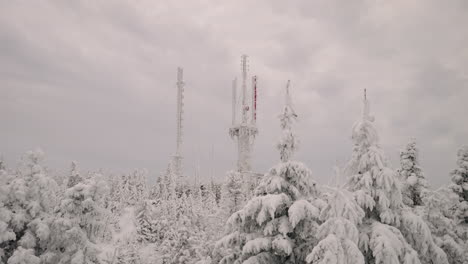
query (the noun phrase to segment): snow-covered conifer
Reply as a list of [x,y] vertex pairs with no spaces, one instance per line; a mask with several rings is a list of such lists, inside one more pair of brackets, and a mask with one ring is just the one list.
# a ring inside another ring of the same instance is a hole
[[406,205],[411,206],[418,206],[422,205],[422,201],[423,195],[427,190],[427,182],[420,166],[419,165],[419,152],[415,141],[414,139],[409,142],[404,150],[400,152],[400,163],[401,167],[399,170],[399,174],[403,184],[402,189],[403,201]]
[[461,220],[468,224],[468,146],[464,146],[458,151],[457,156],[458,156],[457,161],[458,168],[457,168],[451,172],[451,179],[453,184],[449,187],[457,194],[458,194],[460,203],[458,204],[457,213]]
[[138,247],[134,241],[128,241],[127,243],[120,245],[118,249],[117,250],[116,264],[141,264],[142,262],[140,255],[138,251]]
[[210,189],[213,194],[214,194],[215,198],[216,204],[220,204],[221,194],[222,185],[218,183],[214,182],[213,178],[212,180],[211,178],[210,185]]
[[101,237],[105,227],[103,219],[104,213],[104,209],[100,202],[107,193],[108,189],[107,185],[102,175],[96,174],[91,178],[80,181],[66,190],[64,199],[61,202],[58,211],[58,216],[52,223],[51,234],[51,238],[47,246],[47,251],[44,258],[44,263],[72,263],[99,263],[98,255],[99,249],[96,244]]
[[75,185],[79,182],[83,181],[83,179],[79,173],[78,172],[77,167],[77,163],[73,161],[72,160],[71,166],[71,170],[70,174],[68,178],[67,184],[67,188],[73,187]]
[[352,138],[354,145],[352,157],[345,170],[349,176],[348,187],[354,194],[356,201],[365,210],[365,218],[359,227],[360,231],[359,246],[364,255],[366,263],[417,263],[421,262],[426,263],[448,263],[446,255],[434,242],[428,227],[423,220],[408,209],[404,209],[400,187],[395,174],[390,168],[382,150],[379,145],[377,132],[372,124],[374,120],[369,111],[369,101],[364,96],[364,104],[363,117],[353,126]]
[[45,170],[42,165],[44,154],[40,149],[35,151],[28,151],[23,158],[22,166],[17,173],[10,173],[0,169],[1,178],[0,209],[0,260],[4,263],[38,263],[38,259],[43,255],[50,237],[51,230],[49,226],[54,217],[52,213],[56,202],[56,193],[57,185],[53,179],[47,175]]
[[216,213],[218,208],[218,206],[216,200],[216,195],[211,188],[205,188],[202,192],[202,200],[203,208],[204,212],[210,214],[210,215]]
[[124,174],[120,176],[116,183],[116,186],[112,185],[112,195],[114,196],[113,200],[117,201],[120,205],[120,209],[129,206],[133,206],[144,200],[148,198],[147,178],[147,174],[146,170],[136,170],[129,174]]
[[402,205],[401,191],[396,180],[395,174],[387,165],[387,161],[382,150],[379,145],[377,132],[371,123],[375,120],[369,113],[369,101],[365,99],[362,119],[354,124],[352,132],[352,139],[354,144],[352,156],[345,170],[350,177],[348,182],[348,186],[355,194],[358,204],[365,210],[367,218],[372,218],[387,224],[399,224],[399,215],[397,211]]
[[148,198],[152,200],[156,200],[161,199],[161,190],[160,181],[160,177],[158,177],[157,180],[157,182],[149,188],[149,191]]
[[291,129],[293,121],[297,118],[290,102],[289,92],[287,89],[287,102],[280,117],[283,134],[278,146],[281,162],[272,168],[264,177],[256,190],[256,195],[244,207],[229,218],[228,223],[230,233],[218,242],[218,247],[227,247],[227,253],[220,263],[304,263],[306,254],[312,250],[313,244],[313,236],[318,226],[317,221],[320,211],[306,199],[316,191],[311,178],[311,172],[304,164],[290,160],[297,147],[297,139]]
[[436,243],[447,255],[450,264],[455,264],[468,263],[468,251],[464,242],[466,239],[457,232],[457,224],[454,220],[453,212],[451,209],[458,204],[458,196],[449,189],[445,187],[442,187],[434,191],[429,190],[423,198],[424,206],[418,207],[416,211],[425,221],[430,229]]
[[364,263],[364,258],[358,247],[359,232],[357,226],[362,223],[364,216],[364,211],[355,201],[352,193],[342,188],[329,188],[324,194],[326,202],[326,206],[322,208],[320,215],[320,220],[324,223],[319,226],[317,238],[319,241],[307,258],[308,263],[340,263],[344,264],[349,263]]
[[6,170],[6,167],[3,155],[0,155],[0,171],[2,170]]
[[159,235],[156,221],[154,219],[155,217],[154,213],[155,209],[154,210],[155,202],[152,200],[145,200],[139,204],[136,210],[136,219],[137,225],[138,241],[142,242],[146,242],[153,243],[158,241],[158,237]]
[[245,202],[245,196],[242,190],[243,185],[243,181],[241,173],[234,171],[227,171],[227,178],[222,188],[221,202],[221,206],[224,213],[228,216],[232,215],[235,212],[241,209]]
[[161,189],[162,198],[166,200],[168,200],[177,196],[177,179],[178,179],[174,173],[174,171],[171,164],[169,164],[166,170],[163,175],[161,175],[162,181],[161,179],[162,184]]

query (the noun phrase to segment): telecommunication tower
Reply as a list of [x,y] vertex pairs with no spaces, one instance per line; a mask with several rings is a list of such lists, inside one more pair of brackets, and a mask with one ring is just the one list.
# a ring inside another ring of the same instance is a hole
[[181,151],[182,147],[183,123],[183,110],[184,102],[183,104],[184,94],[183,96],[184,90],[184,86],[185,84],[183,80],[183,69],[178,66],[177,73],[177,83],[176,81],[177,89],[177,98],[176,129],[176,151],[173,157],[172,166],[173,172],[176,177],[182,177],[183,172],[182,171],[182,159],[183,159]]
[[[251,161],[251,153],[255,137],[258,133],[258,130],[256,126],[257,102],[257,76],[253,76],[251,82],[251,92],[250,105],[249,102],[247,87],[247,55],[242,55],[241,59],[242,87],[241,85],[240,109],[238,109],[237,86],[237,77],[232,82],[232,125],[229,131],[231,138],[237,141],[238,150],[237,165],[237,171],[242,173],[247,172],[252,172]],[[240,120],[237,120],[237,115],[240,114]]]

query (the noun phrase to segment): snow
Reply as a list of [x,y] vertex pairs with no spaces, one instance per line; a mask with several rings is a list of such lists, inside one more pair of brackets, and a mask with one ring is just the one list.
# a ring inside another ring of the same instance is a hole
[[419,264],[420,262],[417,256],[417,253],[408,245],[403,236],[398,229],[391,226],[374,222],[371,228],[371,233],[370,238],[369,247],[372,251],[375,258],[375,264],[399,264],[401,260],[405,259],[404,263]]
[[307,201],[305,200],[298,200],[293,203],[290,207],[288,211],[289,217],[290,222],[293,228],[301,221],[307,218],[308,219],[317,219],[319,214],[319,213],[318,209]]
[[294,246],[292,240],[288,238],[283,234],[283,236],[278,236],[272,241],[272,245],[271,245],[274,252],[277,254],[289,256],[292,252],[293,246]]
[[120,175],[110,175],[94,172],[81,173],[76,162],[72,162],[69,172],[58,175],[51,175],[45,164],[44,153],[39,150],[26,152],[17,168],[7,168],[0,159],[0,263],[11,264],[99,264],[215,264],[263,263],[318,264],[420,264],[468,264],[468,146],[459,150],[455,169],[450,173],[451,184],[435,190],[431,189],[419,164],[419,153],[415,140],[411,140],[400,153],[400,165],[396,171],[391,167],[379,142],[379,135],[373,125],[375,118],[370,115],[370,102],[364,99],[363,115],[352,127],[353,148],[350,159],[343,171],[347,179],[343,186],[320,186],[315,183],[313,174],[306,164],[292,159],[300,144],[293,130],[297,117],[288,90],[286,103],[280,116],[281,138],[278,143],[279,162],[264,174],[244,173],[229,170],[223,183],[187,183],[169,167],[151,187],[146,169]]
[[131,240],[133,236],[135,236],[137,230],[135,220],[135,211],[133,207],[127,207],[123,209],[122,215],[120,218],[118,223],[119,227],[119,231],[113,236],[114,240],[113,242],[116,243],[120,241],[126,241]]
[[364,264],[364,258],[354,243],[349,243],[348,241],[340,239],[334,235],[330,233],[325,239],[321,240],[318,244],[313,250],[306,258],[307,263],[320,264]]
[[270,250],[272,246],[271,240],[270,238],[260,237],[262,238],[257,238],[249,241],[245,244],[242,250],[243,255],[244,254],[257,254],[261,252],[262,251],[266,251]]

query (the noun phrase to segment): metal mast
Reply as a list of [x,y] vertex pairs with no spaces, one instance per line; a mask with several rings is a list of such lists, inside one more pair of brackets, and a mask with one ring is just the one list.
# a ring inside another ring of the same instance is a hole
[[173,158],[173,170],[174,174],[178,177],[182,177],[182,157],[181,153],[182,143],[183,127],[182,123],[183,119],[183,107],[184,105],[183,100],[184,96],[183,95],[184,89],[183,72],[182,68],[178,67],[177,72],[177,101],[176,126],[177,130],[176,135],[176,152]]
[[371,115],[370,114],[370,103],[368,99],[367,98],[367,91],[368,90],[364,89],[363,107],[363,119],[364,121],[368,121],[372,122],[374,121],[374,117]]
[[[256,117],[256,105],[257,77],[253,76],[251,89],[252,95],[250,96],[247,95],[247,55],[242,55],[241,60],[242,87],[241,102],[241,119],[239,123],[236,118],[237,112],[236,104],[237,106],[237,79],[234,79],[232,85],[232,112],[233,110],[232,119],[232,126],[229,131],[231,138],[237,140],[238,150],[237,171],[242,172],[251,172],[251,153],[254,140],[255,137],[258,132],[255,121]],[[251,98],[251,108],[248,103],[249,97]],[[249,110],[252,113],[249,115]]]

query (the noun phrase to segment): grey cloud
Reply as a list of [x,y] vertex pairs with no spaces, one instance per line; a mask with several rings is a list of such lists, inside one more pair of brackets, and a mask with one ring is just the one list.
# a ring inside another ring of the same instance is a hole
[[25,150],[41,145],[48,155],[51,166],[67,169],[71,160],[78,160],[83,167],[91,169],[104,168],[118,171],[141,167],[148,167],[153,177],[165,168],[175,146],[175,67],[184,66],[186,81],[184,159],[186,173],[192,176],[198,163],[207,179],[213,170],[218,180],[235,164],[235,145],[227,134],[230,123],[230,82],[235,75],[239,75],[239,55],[249,53],[251,73],[259,75],[259,135],[255,146],[254,163],[257,171],[264,171],[279,160],[273,146],[279,134],[277,116],[282,102],[285,81],[291,78],[293,96],[301,118],[297,128],[302,143],[298,158],[310,165],[318,182],[327,183],[333,165],[345,162],[351,151],[350,132],[352,124],[360,115],[362,89],[367,88],[383,145],[394,166],[398,167],[398,152],[411,136],[416,136],[420,145],[423,164],[430,181],[436,186],[449,182],[448,173],[454,165],[456,149],[467,141],[468,127],[462,120],[466,114],[467,81],[468,35],[462,27],[468,22],[464,0],[441,4],[437,1],[420,1],[410,4],[405,1],[333,1],[251,2],[247,1],[213,2],[103,1],[44,2],[3,2],[0,9],[0,149],[11,164]]

